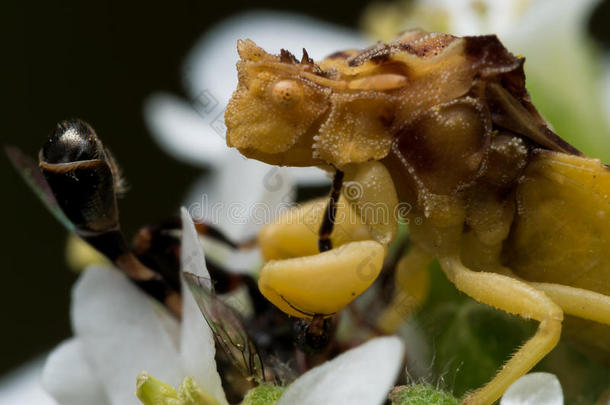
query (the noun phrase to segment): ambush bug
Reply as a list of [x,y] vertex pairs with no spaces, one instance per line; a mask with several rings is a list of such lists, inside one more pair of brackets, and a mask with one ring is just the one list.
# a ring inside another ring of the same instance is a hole
[[[382,203],[392,213],[401,202],[409,204],[411,250],[398,263],[395,276],[396,286],[392,304],[379,318],[376,325],[388,334],[394,332],[410,308],[402,308],[412,294],[425,295],[411,284],[436,257],[448,279],[461,291],[484,304],[540,322],[537,331],[505,364],[491,381],[465,398],[464,404],[492,404],[512,382],[527,372],[557,344],[564,325],[567,332],[578,326],[575,336],[608,357],[610,341],[610,170],[597,159],[588,158],[555,134],[530,101],[525,85],[524,58],[512,56],[495,36],[462,37],[416,30],[407,32],[389,44],[380,43],[362,51],[352,50],[338,52],[315,64],[304,50],[301,61],[283,49],[280,55],[270,55],[250,40],[238,41],[238,85],[225,114],[228,145],[236,148],[244,155],[273,165],[318,166],[335,173],[332,194],[324,215],[319,215],[319,244],[306,225],[290,220],[296,213],[288,213],[261,231],[259,240],[265,260],[258,283],[262,293],[288,315],[310,319],[332,316],[369,287],[381,268],[387,245],[396,237],[397,221],[378,221],[367,214],[366,205]],[[344,192],[343,197],[360,217],[356,222],[341,223],[342,237],[332,232],[342,181],[360,184],[361,192],[354,196]],[[356,271],[364,260],[370,260],[371,277],[359,277]]]

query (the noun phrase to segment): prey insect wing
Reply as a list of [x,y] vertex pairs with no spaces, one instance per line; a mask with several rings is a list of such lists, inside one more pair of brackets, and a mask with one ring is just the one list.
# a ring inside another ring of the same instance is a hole
[[30,188],[38,197],[42,201],[45,206],[64,227],[71,232],[74,232],[75,226],[65,215],[59,206],[45,178],[39,168],[38,164],[30,157],[24,153],[19,148],[12,146],[6,146],[5,151],[11,163],[25,181]]
[[212,331],[217,344],[221,346],[224,352],[230,359],[232,363],[244,376],[253,378],[260,381],[264,381],[264,366],[255,344],[249,336],[238,314],[216,296],[209,280],[191,273],[183,273],[183,276],[197,303],[205,319]]

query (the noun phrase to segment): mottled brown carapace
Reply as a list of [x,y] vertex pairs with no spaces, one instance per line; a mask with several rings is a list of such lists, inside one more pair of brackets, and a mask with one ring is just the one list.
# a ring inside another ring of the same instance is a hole
[[509,53],[495,36],[469,37],[460,38],[445,34],[410,31],[388,44],[380,43],[362,51],[349,50],[336,53],[315,64],[305,52],[301,61],[284,49],[279,56],[269,54],[249,40],[239,41],[238,48],[241,59],[238,63],[239,84],[227,111],[228,143],[246,154],[270,163],[296,165],[332,164],[338,167],[351,163],[358,163],[387,156],[394,141],[419,126],[443,124],[444,111],[455,120],[463,115],[466,121],[478,121],[482,131],[477,137],[489,139],[494,130],[508,130],[552,150],[575,152],[573,148],[560,139],[551,131],[532,105],[525,89],[524,60]]
[[391,43],[380,43],[361,51],[350,50],[337,52],[315,64],[304,51],[301,61],[284,49],[279,56],[269,54],[249,40],[239,42],[239,83],[226,112],[227,142],[245,155],[275,165],[306,166],[331,166],[341,169],[372,160],[382,161],[392,175],[399,198],[414,205],[413,215],[421,214],[440,226],[464,222],[473,191],[482,188],[484,198],[504,199],[526,165],[532,150],[540,148],[580,155],[578,151],[555,134],[531,103],[525,87],[524,58],[515,56],[505,49],[496,36],[460,37],[417,30],[406,32]]

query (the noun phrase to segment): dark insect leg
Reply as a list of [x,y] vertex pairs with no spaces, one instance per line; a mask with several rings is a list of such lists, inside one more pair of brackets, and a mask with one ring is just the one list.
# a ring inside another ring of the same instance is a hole
[[324,315],[316,314],[310,321],[303,319],[296,320],[293,325],[295,336],[295,344],[300,350],[308,356],[315,356],[327,349],[334,335],[334,327],[332,318],[325,318]]
[[332,243],[330,237],[333,230],[337,208],[337,204],[342,186],[344,174],[341,170],[336,170],[332,184],[330,196],[321,225],[318,232],[319,235],[318,240],[318,248],[320,252],[323,252],[332,249]]
[[257,242],[256,238],[240,242],[233,241],[221,231],[217,228],[210,224],[201,222],[195,222],[195,227],[198,233],[201,235],[207,236],[218,241],[222,242],[235,249],[241,249],[250,248],[255,246]]
[[[332,338],[332,323],[331,318],[327,318],[322,314],[314,314],[311,321],[300,320],[295,323],[295,327],[297,332],[296,339],[297,347],[308,356],[311,356],[321,352],[329,346]],[[332,249],[332,242],[330,238],[334,227],[337,209],[337,204],[340,194],[343,182],[344,173],[340,170],[336,170],[332,183],[329,200],[318,232],[318,251],[324,252]]]
[[[160,223],[142,227],[137,233],[132,242],[132,251],[145,265],[158,272],[169,282],[176,291],[180,291],[180,257],[181,245],[180,234],[182,226],[180,217],[174,217]],[[256,280],[247,275],[234,274],[222,265],[215,262],[210,258],[206,258],[206,266],[214,283],[214,288],[217,293],[222,294],[232,291],[242,284],[246,286],[252,300],[256,313],[266,310],[269,303],[259,292]],[[221,242],[234,249],[248,248],[253,242],[237,243],[231,240],[215,227],[204,223],[195,223],[196,229],[200,235],[204,235]]]
[[[141,243],[143,250],[149,243],[149,239],[156,234],[165,233],[173,231],[180,231],[182,227],[181,219],[178,217],[172,217],[172,218],[157,224],[146,226],[140,229],[134,241],[134,248],[138,250]],[[253,247],[256,242],[256,238],[242,242],[236,242],[232,240],[221,231],[221,230],[210,224],[201,222],[195,222],[195,227],[199,235],[207,236],[213,239],[221,242],[235,249],[240,249]]]
[[162,274],[178,292],[181,288],[179,271],[180,269],[180,239],[177,233],[180,229],[180,221],[173,218],[170,220],[140,228],[132,240],[131,250],[144,264]]
[[120,269],[140,288],[147,294],[164,304],[171,311],[178,317],[181,315],[181,304],[179,292],[174,289],[161,274],[143,264],[128,248],[122,233],[118,230],[114,230],[95,234],[80,232],[77,228],[76,233],[83,239],[96,249],[107,257]]

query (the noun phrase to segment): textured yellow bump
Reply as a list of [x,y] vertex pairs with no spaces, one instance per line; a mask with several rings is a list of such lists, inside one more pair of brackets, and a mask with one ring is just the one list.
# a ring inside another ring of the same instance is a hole
[[382,267],[385,251],[382,245],[374,241],[360,241],[348,243],[338,248],[314,255],[281,260],[272,260],[263,266],[258,284],[261,292],[266,298],[283,311],[292,316],[303,318],[311,318],[314,314],[331,315],[342,309],[369,287],[377,277]]
[[389,73],[385,74],[379,74],[358,79],[352,80],[347,87],[354,90],[371,90],[384,91],[397,89],[406,86],[408,82],[407,78],[403,75]]
[[346,169],[343,190],[343,195],[359,214],[368,227],[373,239],[385,245],[389,244],[396,236],[398,227],[398,199],[396,191],[391,175],[384,165],[376,161],[371,161],[364,163],[350,166]]

